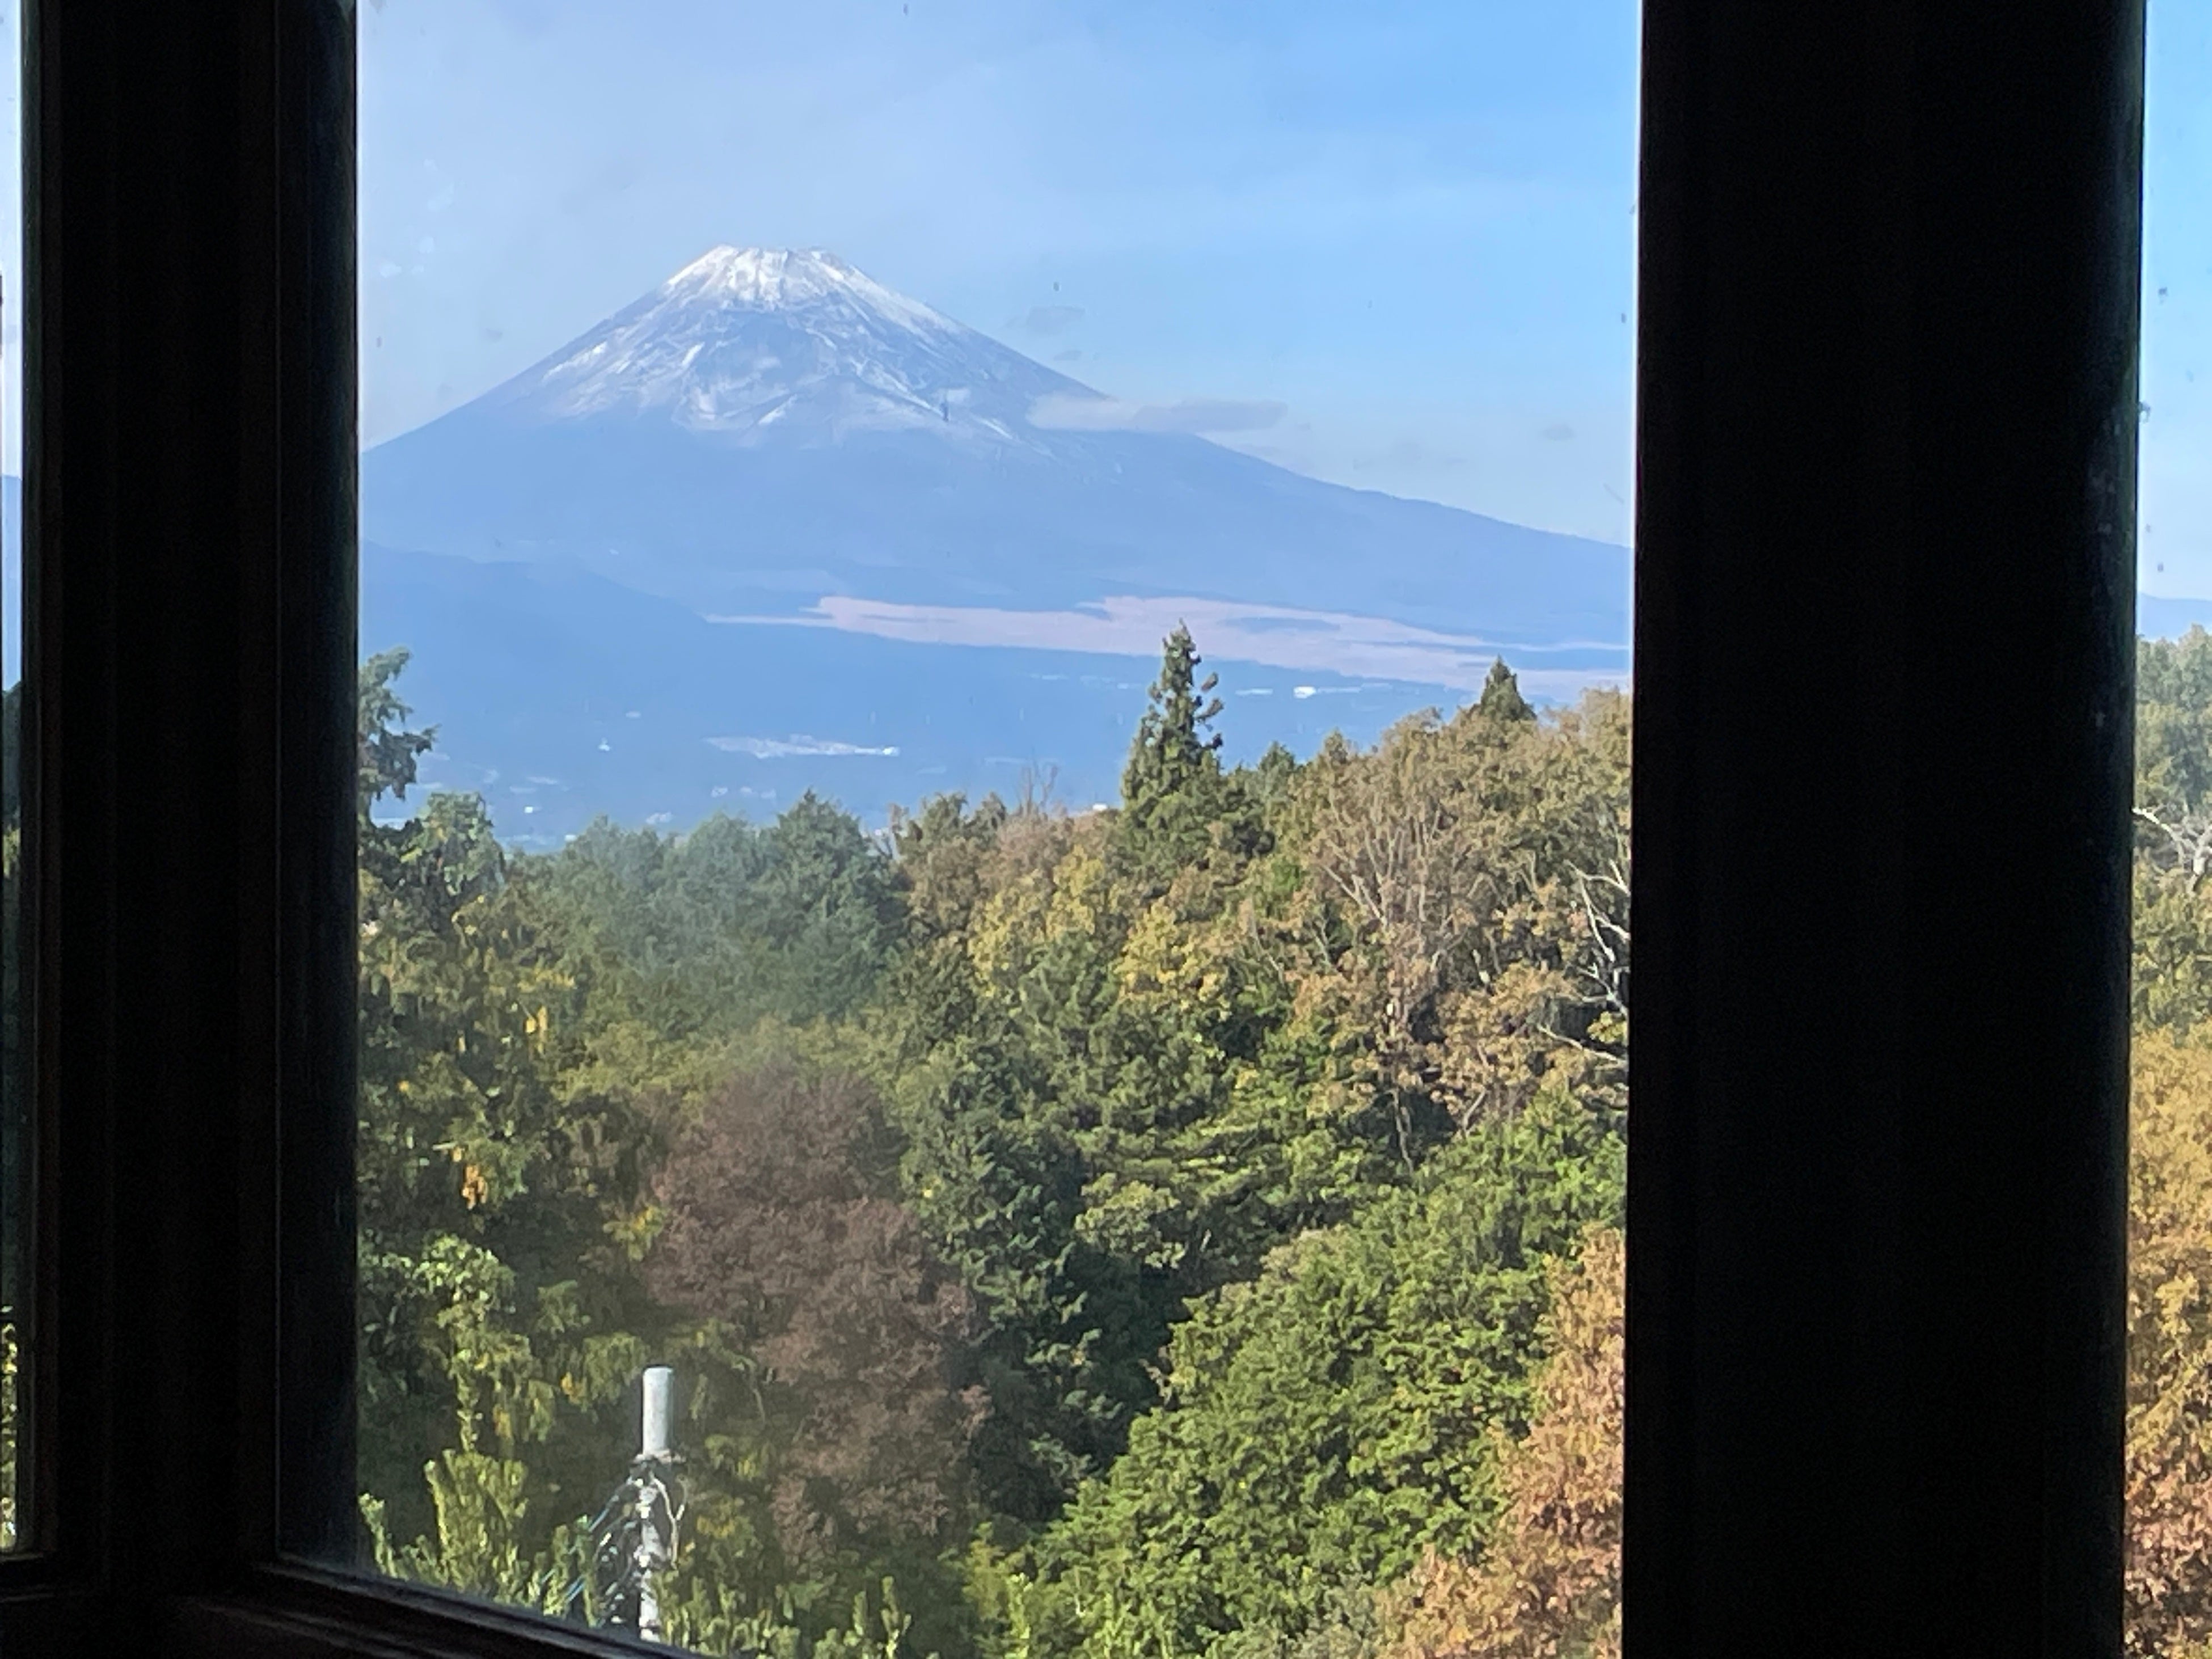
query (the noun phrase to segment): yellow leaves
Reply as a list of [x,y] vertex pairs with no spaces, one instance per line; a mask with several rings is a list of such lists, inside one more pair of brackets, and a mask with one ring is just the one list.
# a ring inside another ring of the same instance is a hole
[[490,1173],[468,1146],[459,1142],[448,1141],[437,1144],[434,1150],[445,1153],[453,1164],[460,1166],[459,1194],[467,1207],[472,1210],[489,1200],[492,1195]]
[[1162,899],[1148,906],[1138,919],[1115,963],[1115,975],[1121,994],[1132,999],[1164,1000],[1184,1011],[1223,1013],[1233,993],[1236,954],[1240,944],[1233,927],[1226,931],[1184,919],[1170,899]]
[[607,1237],[622,1248],[626,1256],[633,1261],[641,1261],[667,1221],[665,1208],[648,1201],[630,1211],[617,1211],[608,1217],[604,1224]]
[[1139,1180],[1123,1180],[1109,1171],[1093,1179],[1084,1190],[1085,1206],[1076,1223],[1076,1235],[1088,1243],[1158,1270],[1171,1270],[1181,1264],[1189,1246],[1179,1237],[1177,1195]]
[[1112,926],[1117,913],[1109,872],[1095,845],[1078,843],[1054,864],[1026,870],[988,897],[971,928],[967,949],[971,968],[981,987],[1009,993],[1035,963],[1056,947],[1070,943],[1111,948]]
[[1112,884],[1104,860],[1095,847],[1085,845],[1076,848],[1053,869],[1052,899],[1047,915],[1047,936],[1071,935],[1094,939],[1115,908]]
[[2130,1184],[2129,1361],[2126,1484],[2130,1546],[2127,1572],[2129,1651],[2142,1655],[2178,1655],[2212,1638],[2212,1050],[2153,1031],[2135,1036]]

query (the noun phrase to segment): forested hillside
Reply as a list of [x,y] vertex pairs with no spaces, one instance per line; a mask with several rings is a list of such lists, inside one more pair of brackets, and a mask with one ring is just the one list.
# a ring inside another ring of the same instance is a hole
[[[362,669],[361,1281],[363,1545],[386,1570],[573,1616],[589,1517],[629,1466],[644,1364],[676,1367],[688,1509],[663,1604],[674,1640],[788,1659],[1549,1659],[1617,1653],[1622,1168],[1627,1097],[1627,703],[1607,693],[1540,715],[1501,666],[1469,708],[1407,720],[1376,745],[1224,769],[1212,730],[1222,711],[1178,635],[1132,743],[1120,808],[1074,816],[1042,801],[932,799],[878,836],[811,797],[764,826],[718,817],[679,837],[601,825],[549,858],[503,853],[476,798],[414,793],[414,765],[432,740],[400,698],[404,653]],[[2212,635],[2141,646],[2128,1457],[2130,1652],[2172,1659],[2212,1654]],[[12,1539],[13,1391],[0,1386],[0,1546]],[[14,949],[19,825],[5,790],[6,948]],[[0,1384],[13,1374],[14,1331],[0,1318]]]
[[[404,653],[362,669],[361,1275],[364,1544],[389,1571],[574,1615],[586,1519],[629,1468],[642,1365],[675,1366],[688,1510],[662,1598],[670,1638],[711,1652],[995,1659],[1423,1659],[1616,1652],[1622,1177],[1627,1102],[1629,706],[1613,693],[1539,714],[1501,665],[1469,707],[1407,719],[1375,745],[1223,766],[1209,681],[1178,633],[1132,741],[1119,807],[1074,815],[1040,800],[923,801],[879,836],[811,796],[767,825],[718,817],[679,837],[600,825],[550,857],[503,853],[477,799],[414,792],[414,765],[432,740],[402,701]],[[2212,1651],[2212,636],[2142,647],[2129,1487],[2131,1650],[2169,1656]]]
[[1534,1415],[1557,1267],[1620,1217],[1626,1084],[1627,705],[1612,693],[1539,717],[1501,665],[1474,705],[1405,720],[1375,747],[1223,766],[1211,682],[1178,632],[1131,744],[1119,808],[1072,815],[1045,801],[930,799],[876,836],[812,797],[760,827],[718,817],[678,838],[599,825],[552,857],[503,854],[474,798],[411,793],[428,738],[401,701],[402,653],[363,669],[362,1273],[364,1512],[374,1550],[393,1571],[557,1609],[577,1573],[578,1527],[627,1469],[642,1364],[677,1367],[690,1509],[665,1601],[672,1637],[712,1650],[1178,1654],[1376,1639],[1377,1595],[1428,1560],[1471,1559],[1512,1509],[1509,1456]]

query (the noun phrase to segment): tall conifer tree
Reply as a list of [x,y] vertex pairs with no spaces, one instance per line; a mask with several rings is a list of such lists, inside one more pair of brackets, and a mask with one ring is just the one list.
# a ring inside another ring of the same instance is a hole
[[1502,721],[1534,721],[1536,713],[1520,691],[1516,677],[1500,658],[1495,659],[1487,675],[1477,706],[1481,715]]
[[1218,677],[1197,678],[1201,659],[1188,628],[1180,624],[1164,643],[1163,665],[1131,748],[1123,775],[1124,847],[1132,864],[1147,878],[1163,884],[1203,852],[1221,791],[1220,735],[1208,729],[1224,708],[1220,698],[1212,696]]

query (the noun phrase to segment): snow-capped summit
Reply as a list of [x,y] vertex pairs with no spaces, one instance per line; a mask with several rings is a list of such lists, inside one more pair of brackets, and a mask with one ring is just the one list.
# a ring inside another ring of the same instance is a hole
[[900,295],[826,251],[742,248],[726,244],[716,246],[672,276],[661,287],[660,295],[689,304],[725,304],[769,310],[844,301],[915,328],[953,331],[961,326],[925,306]]
[[497,390],[492,400],[507,413],[549,422],[614,414],[660,415],[684,427],[741,442],[832,443],[860,431],[928,430],[960,443],[1043,450],[1051,440],[1029,425],[1030,408],[1045,395],[1090,395],[1088,389],[879,283],[825,251],[742,248],[724,245],[708,251],[623,310]]

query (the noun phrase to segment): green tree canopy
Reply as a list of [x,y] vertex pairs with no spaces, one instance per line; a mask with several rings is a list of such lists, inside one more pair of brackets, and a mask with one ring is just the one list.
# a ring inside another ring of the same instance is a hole
[[1498,1510],[1497,1437],[1525,1430],[1550,1257],[1572,1252],[1590,1223],[1619,1224],[1624,1147],[1616,1116],[1550,1092],[1463,1139],[1411,1187],[1380,1198],[1350,1222],[1281,1246],[1254,1282],[1231,1285],[1199,1303],[1172,1338],[1161,1405],[1133,1425],[1127,1454],[1083,1491],[1065,1519],[1040,1543],[1041,1615],[1065,1621],[1076,1651],[1107,1659],[1134,1630],[1144,1651],[1202,1656],[1263,1631],[1292,1642],[1315,1628],[1347,1590],[1388,1582],[1413,1568],[1425,1549],[1465,1550],[1480,1544]]
[[1164,885],[1177,871],[1200,859],[1207,847],[1209,828],[1221,805],[1220,733],[1209,729],[1224,708],[1213,693],[1218,677],[1197,678],[1200,659],[1188,629],[1179,624],[1164,643],[1161,672],[1152,685],[1124,769],[1121,790],[1125,824],[1120,847],[1132,866],[1152,885]]
[[1494,659],[1475,706],[1483,715],[1492,720],[1510,721],[1534,721],[1536,713],[1522,695],[1516,677],[1501,658]]

